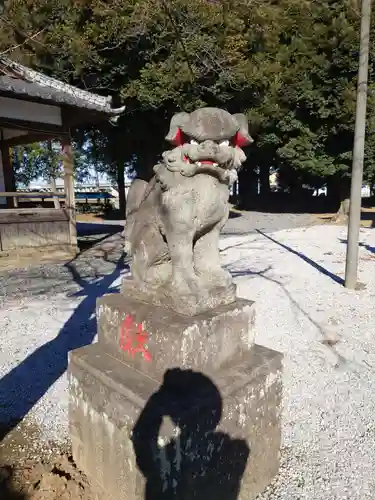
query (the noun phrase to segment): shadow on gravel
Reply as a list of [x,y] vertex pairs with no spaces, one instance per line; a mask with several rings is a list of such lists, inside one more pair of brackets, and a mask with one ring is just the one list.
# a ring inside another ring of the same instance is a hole
[[114,263],[114,270],[109,274],[97,279],[86,280],[80,276],[73,260],[66,265],[74,280],[80,287],[79,291],[70,295],[70,297],[82,297],[82,301],[78,305],[55,338],[38,348],[0,380],[0,423],[5,425],[0,432],[0,441],[13,428],[17,425],[56,381],[67,369],[69,351],[90,344],[96,335],[96,321],[95,314],[97,298],[115,289],[111,288],[112,284],[128,266],[124,262],[124,254]]
[[76,227],[77,225],[77,234],[79,237],[82,236],[101,235],[106,234],[115,234],[119,232],[122,232],[124,228],[123,225],[117,224],[93,223],[77,222]]
[[335,355],[337,362],[336,360],[335,368],[351,365],[357,365],[354,361],[350,361],[339,353],[335,345],[339,341],[328,335],[324,327],[310,315],[310,313],[304,309],[288,290],[282,282],[275,278],[267,275],[272,269],[271,265],[259,271],[253,271],[250,269],[231,269],[231,266],[236,265],[236,262],[225,268],[232,273],[233,278],[242,278],[240,277],[253,278],[259,277],[268,281],[281,288],[291,304],[297,312],[301,314],[313,325],[320,336],[320,342]]
[[237,218],[242,217],[242,214],[238,212],[236,212],[232,210],[230,210],[229,215],[229,219]]
[[119,233],[122,233],[124,229],[123,225],[115,224],[91,223],[77,222],[77,229],[78,245],[81,252],[83,252],[103,242],[109,238],[109,237]]
[[[359,242],[358,244],[360,248],[361,247],[365,248],[368,252],[373,253],[375,253],[375,247],[370,245],[368,245],[364,243]],[[347,240],[345,239],[339,239],[340,243],[347,245]]]
[[260,234],[264,237],[283,248],[289,252],[297,256],[305,262],[312,266],[312,267],[316,269],[322,274],[328,277],[338,284],[343,285],[345,281],[340,277],[331,272],[302,253],[297,251],[290,247],[280,242],[269,235],[257,229],[256,232]]

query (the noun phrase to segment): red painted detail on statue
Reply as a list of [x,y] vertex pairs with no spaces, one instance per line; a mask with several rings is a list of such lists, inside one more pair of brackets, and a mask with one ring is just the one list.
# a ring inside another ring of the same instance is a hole
[[176,147],[180,146],[184,143],[183,139],[183,135],[181,130],[179,127],[176,132],[175,136],[172,140],[172,144],[176,146]]
[[133,359],[136,353],[142,353],[143,359],[146,361],[151,361],[153,356],[148,352],[145,345],[148,340],[148,332],[144,331],[142,323],[136,324],[133,319],[131,315],[126,315],[125,318],[121,324],[120,339],[120,349],[130,354]]
[[239,132],[237,132],[233,140],[234,146],[236,146],[242,148],[249,145],[250,143],[250,141],[244,136]]

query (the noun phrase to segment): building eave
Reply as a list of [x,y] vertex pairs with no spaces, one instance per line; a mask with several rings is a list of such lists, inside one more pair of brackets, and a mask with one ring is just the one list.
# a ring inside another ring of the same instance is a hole
[[8,58],[0,56],[0,72],[3,76],[0,79],[0,91],[7,92],[17,97],[25,99],[29,98],[44,102],[53,103],[60,106],[66,106],[95,112],[106,115],[113,120],[125,111],[125,107],[116,108],[112,108],[112,96],[103,96],[80,89],[64,82],[58,80],[26,67]]

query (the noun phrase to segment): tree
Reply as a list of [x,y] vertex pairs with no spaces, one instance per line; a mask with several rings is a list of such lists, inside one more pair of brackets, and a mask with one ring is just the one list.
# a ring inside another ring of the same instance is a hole
[[[13,147],[11,158],[12,156],[13,170],[17,185],[28,186],[34,180],[41,179],[49,183],[52,191],[56,191],[56,179],[63,177],[63,168],[61,152],[61,146],[59,141],[43,141],[41,142]],[[85,147],[80,147],[76,142],[74,150],[75,175],[78,180],[82,180],[87,177],[91,159],[87,150],[87,145],[85,152]]]
[[[303,170],[312,174],[329,178],[329,188],[334,188],[336,195],[341,203],[340,210],[347,214],[350,185],[350,174],[354,127],[356,78],[358,64],[359,34],[359,10],[352,2],[317,2],[313,12],[316,21],[311,23],[311,17],[304,20],[299,16],[300,35],[294,39],[296,65],[289,75],[294,84],[290,81],[284,94],[289,110],[279,122],[280,131],[287,136],[278,149],[279,158],[298,171]],[[373,118],[368,123],[368,138],[366,160],[366,173],[370,178],[374,169],[374,132]],[[369,105],[369,118],[374,116],[374,99]],[[370,79],[373,88],[373,67]]]
[[[270,167],[281,167],[289,171],[299,172],[298,177],[323,178],[328,180],[329,188],[337,193],[338,201],[346,199],[350,172],[355,102],[355,82],[358,60],[359,8],[353,0],[235,0],[128,0],[40,0],[36,2],[7,0],[5,9],[0,45],[7,49],[11,43],[21,45],[11,53],[25,62],[74,84],[121,99],[127,106],[127,111],[118,128],[103,127],[98,131],[105,139],[99,143],[109,168],[136,163],[139,173],[143,176],[161,149],[167,121],[175,111],[203,105],[225,106],[229,111],[247,112],[256,142],[250,153],[251,159],[266,179]],[[365,178],[374,179],[374,98],[370,91]],[[371,59],[370,88],[374,86],[373,63]]]
[[127,156],[124,151],[123,144],[122,129],[115,127],[110,132],[104,129],[100,130],[92,128],[84,134],[84,140],[87,146],[90,162],[95,165],[95,170],[99,173],[105,173],[117,184],[119,196],[119,209],[122,219],[125,219],[126,209],[125,186],[125,170],[132,170],[132,162],[127,161]]

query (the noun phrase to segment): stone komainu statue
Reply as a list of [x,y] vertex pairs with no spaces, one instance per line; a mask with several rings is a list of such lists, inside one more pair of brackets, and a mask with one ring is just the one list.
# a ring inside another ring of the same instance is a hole
[[132,258],[131,271],[133,280],[124,280],[122,293],[137,295],[152,302],[175,310],[183,314],[192,315],[235,301],[235,287],[230,274],[221,267],[219,255],[219,234],[229,215],[229,188],[237,178],[237,171],[246,158],[242,148],[253,142],[248,132],[248,123],[245,115],[239,114],[232,115],[224,110],[215,108],[202,108],[190,113],[178,113],[172,118],[166,139],[176,147],[163,153],[161,162],[154,166],[154,176],[149,183],[136,178],[129,189],[127,219],[125,229],[125,249]]

